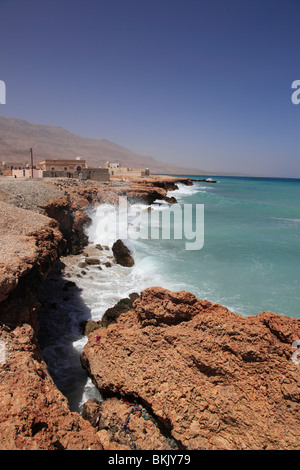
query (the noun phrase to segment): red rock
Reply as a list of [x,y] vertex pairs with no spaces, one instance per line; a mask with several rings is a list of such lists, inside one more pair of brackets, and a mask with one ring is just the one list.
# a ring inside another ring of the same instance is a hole
[[[58,391],[49,374],[36,340],[38,328],[38,293],[44,279],[62,253],[78,253],[87,241],[84,232],[84,226],[90,221],[84,211],[89,206],[104,202],[117,203],[119,195],[114,189],[86,183],[86,187],[73,180],[53,180],[53,185],[59,186],[65,196],[48,202],[45,206],[34,207],[29,190],[24,191],[28,211],[1,201],[0,210],[0,226],[1,232],[0,249],[0,344],[1,348],[0,353],[0,450],[35,449],[49,450],[54,449],[120,449],[129,447],[113,441],[113,435],[108,438],[104,428],[98,432],[77,414],[70,412],[66,398]],[[47,199],[52,182],[35,186],[44,204]],[[48,216],[41,214],[42,208]]]
[[94,428],[76,413],[70,412],[66,398],[59,392],[49,375],[47,368],[41,356],[39,349],[35,343],[33,329],[28,325],[24,325],[11,331],[7,328],[1,326],[0,337],[6,351],[6,361],[0,365],[0,395],[1,399],[0,418],[0,450],[7,450],[83,450],[92,449],[99,450],[103,448]]
[[113,244],[112,249],[113,254],[116,261],[119,264],[126,267],[132,267],[134,264],[134,260],[132,256],[130,251],[123,241],[119,239]]
[[175,293],[159,288],[145,289],[134,304],[135,310],[122,314],[115,323],[101,330],[101,342],[95,343],[96,332],[91,333],[82,357],[82,361],[103,395],[131,396],[148,407],[151,411],[169,430],[170,435],[182,444],[186,449],[232,450],[279,449],[300,449],[299,421],[300,417],[299,398],[300,384],[299,367],[292,362],[292,341],[300,338],[300,320],[272,313],[263,313],[255,317],[246,317],[234,313],[222,306],[198,299],[186,292]]
[[88,400],[84,406],[82,414],[85,419],[89,420],[98,431],[105,450],[154,450],[177,450],[176,443],[169,440],[163,433],[155,421],[143,406],[117,399],[118,398],[111,398],[101,402],[93,400]]

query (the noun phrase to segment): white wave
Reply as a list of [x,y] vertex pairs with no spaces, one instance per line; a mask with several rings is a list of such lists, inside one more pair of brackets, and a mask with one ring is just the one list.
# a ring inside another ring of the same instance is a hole
[[[103,207],[99,206],[96,212],[92,218],[92,222],[87,231],[90,243],[97,244],[106,245],[110,248],[107,255],[112,255],[111,247],[118,237],[120,231],[125,234],[128,228],[128,236],[122,239],[132,253],[135,263],[131,268],[125,267],[115,264],[109,268],[104,268],[99,271],[96,266],[89,268],[89,272],[93,279],[88,279],[85,277],[76,281],[78,285],[82,288],[82,296],[84,301],[91,310],[92,319],[96,321],[101,319],[107,308],[111,307],[123,297],[127,297],[132,292],[140,292],[147,287],[160,282],[158,260],[149,249],[149,246],[144,246],[141,240],[132,239],[131,236],[135,227],[131,226],[137,214],[147,211],[149,206],[138,204],[128,205],[127,222],[125,218],[121,223],[121,227],[115,227],[118,222],[118,211],[115,206],[107,204]],[[163,210],[163,207],[154,205],[152,210]]]
[[277,220],[289,222],[295,223],[299,223],[300,221],[300,219],[292,218],[283,218],[275,217],[271,217],[272,219]]
[[193,195],[198,193],[200,189],[204,189],[203,185],[202,187],[200,187],[195,185],[191,186],[188,186],[184,184],[180,183],[177,184],[178,188],[178,189],[172,191],[168,191],[167,195],[170,197],[174,196],[175,198],[181,195],[183,196],[186,195]]
[[181,183],[177,184],[178,188],[178,189],[172,191],[168,191],[167,196],[170,197],[174,196],[180,204],[182,198],[186,196],[192,196],[200,193],[204,193],[208,192],[213,189],[213,184],[212,186],[204,185],[199,182],[195,182],[194,181],[193,186],[187,186]]

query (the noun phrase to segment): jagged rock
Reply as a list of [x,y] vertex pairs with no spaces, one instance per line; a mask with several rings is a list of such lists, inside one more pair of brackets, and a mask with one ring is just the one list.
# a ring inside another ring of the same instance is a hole
[[135,293],[131,293],[128,298],[121,299],[119,302],[112,307],[106,310],[100,322],[101,326],[107,327],[110,323],[115,323],[120,315],[129,311],[133,309],[133,304],[135,300],[139,297],[139,294]]
[[121,265],[126,267],[130,267],[134,265],[134,260],[132,256],[131,255],[130,251],[127,246],[123,243],[123,241],[119,239],[114,243],[112,248],[113,254],[117,263]]
[[102,327],[106,327],[112,323],[115,323],[120,315],[129,311],[133,309],[133,304],[135,300],[140,296],[136,293],[131,293],[128,298],[123,298],[116,304],[112,307],[107,309],[102,318],[102,320],[97,321],[89,320],[84,324],[82,329],[84,335],[88,336],[91,332]]
[[[148,412],[146,408],[140,404],[115,398],[111,398],[101,402],[93,399],[87,401],[84,405],[82,413],[82,417],[87,420],[97,429],[105,450],[112,447],[127,450],[178,450],[178,445],[174,440],[164,433],[164,429],[155,420]],[[117,442],[118,447],[115,447]]]
[[164,200],[167,202],[174,203],[177,201],[173,196],[170,202],[167,194],[168,192],[179,188],[176,183],[181,183],[189,186],[193,184],[190,179],[185,178],[173,177],[167,177],[163,179],[153,176],[153,177],[142,180],[138,178],[130,178],[131,183],[126,189],[126,187],[119,191],[119,194],[127,197],[130,202],[137,202],[141,201],[144,203],[151,205],[154,201],[159,200]]
[[[0,302],[4,302],[18,287],[24,299],[27,290],[33,292],[37,290],[48,273],[61,254],[65,246],[64,240],[56,222],[41,214],[32,212],[16,207],[12,209],[12,205],[1,202],[0,207]],[[18,323],[29,320],[21,315],[21,310],[15,309],[11,312],[7,311],[1,303],[0,314],[0,322]]]
[[167,197],[167,195],[164,199],[167,203],[174,204],[178,203],[177,202],[176,198],[174,196],[170,197]]
[[167,427],[172,436],[188,450],[253,450],[266,449],[299,450],[300,390],[299,366],[292,361],[293,348],[291,343],[300,338],[300,320],[269,312],[247,317],[233,313],[223,306],[199,299],[187,292],[174,293],[161,288],[150,288],[142,292],[140,298],[134,302],[135,309],[120,315],[116,322],[101,330],[101,340],[97,342],[97,332],[91,333],[82,355],[82,362],[103,396],[113,396],[134,397],[140,403],[145,403],[155,417]]
[[98,427],[99,418],[99,414],[101,409],[101,403],[99,400],[95,399],[89,399],[88,401],[84,403],[81,414],[82,418],[88,421],[92,424],[93,427]]
[[85,229],[91,221],[91,218],[85,213],[78,209],[73,215],[72,232],[71,240],[72,250],[72,254],[77,254],[81,253],[83,248],[88,244],[88,237],[85,232]]

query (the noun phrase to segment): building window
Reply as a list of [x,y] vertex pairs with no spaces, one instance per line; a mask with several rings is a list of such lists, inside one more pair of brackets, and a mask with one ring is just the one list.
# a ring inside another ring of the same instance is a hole
[[51,170],[54,170],[56,168],[52,167]]
[[69,169],[66,167],[64,167],[64,171],[67,171]]

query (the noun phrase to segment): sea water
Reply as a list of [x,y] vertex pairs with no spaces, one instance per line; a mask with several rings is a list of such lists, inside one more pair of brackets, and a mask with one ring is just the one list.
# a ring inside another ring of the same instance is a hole
[[[246,316],[258,314],[264,310],[300,318],[300,254],[300,180],[289,179],[221,177],[212,177],[216,182],[193,181],[193,187],[179,184],[177,190],[170,192],[168,196],[175,196],[182,208],[187,204],[204,205],[204,244],[200,250],[187,250],[185,237],[175,239],[151,238],[128,238],[124,241],[132,252],[135,262],[132,269],[115,264],[109,268],[90,267],[89,276],[78,277],[77,261],[69,271],[79,290],[68,300],[57,306],[54,318],[47,316],[48,327],[44,331],[44,356],[58,388],[68,397],[72,410],[80,411],[84,402],[91,397],[101,398],[81,367],[80,356],[87,339],[80,331],[80,322],[86,319],[100,320],[107,309],[132,292],[140,292],[147,287],[160,286],[174,291],[183,290],[191,292],[199,298],[222,304],[231,310]],[[102,206],[92,212],[92,223],[87,230],[90,243],[107,245],[111,249],[115,239],[115,207],[107,204],[104,217]],[[133,203],[129,208],[129,226],[134,219],[134,215],[148,210],[147,206]],[[151,210],[157,212],[167,211],[170,205],[157,200]],[[206,176],[190,177],[199,180]],[[158,233],[162,231],[162,226],[157,226]],[[56,334],[58,327],[61,334]]]
[[[203,248],[198,251],[189,251],[184,249],[184,243],[162,243],[161,248],[148,241],[137,244],[137,260],[142,261],[145,255],[143,251],[147,249],[154,265],[156,260],[159,265],[159,277],[164,279],[163,286],[176,290],[188,290],[198,297],[222,304],[235,312],[245,315],[255,315],[263,311],[271,311],[295,317],[300,317],[300,257],[299,253],[300,243],[300,180],[250,178],[216,177],[217,183],[194,182],[193,187],[183,187],[172,193],[181,204],[204,204],[205,211],[204,240]],[[163,251],[163,258],[158,254]]]
[[[117,268],[112,287],[115,297],[127,295],[133,290],[139,291],[150,286],[160,286],[173,290],[186,290],[201,298],[220,303],[234,311],[246,315],[256,315],[263,311],[270,311],[294,317],[300,317],[300,180],[260,178],[216,177],[216,183],[194,182],[193,186],[180,185],[178,190],[170,192],[169,195],[175,196],[179,204],[204,205],[204,246],[198,250],[186,250],[186,239],[129,239],[125,241],[133,252],[135,262],[135,266],[120,273]],[[91,242],[102,243],[102,231],[97,230],[99,222],[96,215],[88,232]],[[170,205],[166,204],[156,205],[152,207],[163,212]],[[134,211],[142,208],[133,206]],[[110,234],[106,233],[107,242]]]

